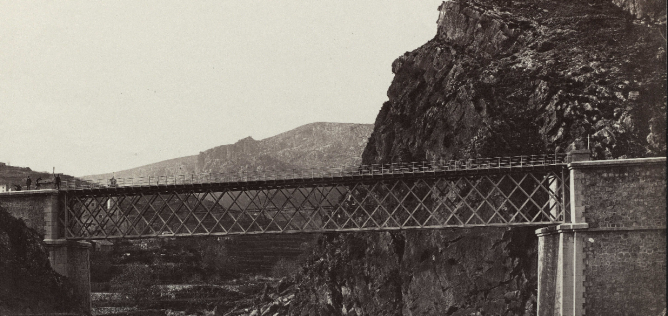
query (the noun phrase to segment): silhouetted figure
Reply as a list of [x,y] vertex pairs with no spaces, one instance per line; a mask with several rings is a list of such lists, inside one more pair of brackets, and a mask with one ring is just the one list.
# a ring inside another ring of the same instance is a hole
[[60,190],[61,180],[61,179],[58,173],[57,175],[56,173],[54,181],[56,189]]
[[110,180],[110,187],[116,187],[117,185],[117,179],[116,181],[115,177],[112,177]]
[[41,179],[42,181],[41,177],[40,177],[36,179],[36,186],[35,184],[36,189],[40,189],[41,184],[40,183]]
[[31,184],[32,184],[32,180],[31,180],[30,176],[28,176],[26,182],[26,190],[30,190]]

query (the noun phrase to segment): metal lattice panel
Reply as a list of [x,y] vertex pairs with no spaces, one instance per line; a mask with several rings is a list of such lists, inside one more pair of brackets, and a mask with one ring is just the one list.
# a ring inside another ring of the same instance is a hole
[[66,209],[63,220],[67,239],[93,239],[245,234],[343,231],[366,231],[455,227],[531,225],[562,223],[568,218],[568,173],[562,164],[541,167],[517,168],[511,171],[485,170],[454,172],[446,171],[379,175],[371,174],[352,176],[264,181],[254,181],[80,190],[65,191]]

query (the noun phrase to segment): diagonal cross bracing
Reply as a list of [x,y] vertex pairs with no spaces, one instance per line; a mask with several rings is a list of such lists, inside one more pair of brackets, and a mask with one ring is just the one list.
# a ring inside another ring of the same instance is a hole
[[535,165],[537,160],[490,159],[431,168],[423,166],[382,167],[351,173],[331,173],[326,176],[303,178],[251,180],[247,176],[239,181],[225,182],[82,189],[61,191],[65,196],[66,212],[64,221],[66,238],[83,240],[127,238],[316,232],[383,231],[406,229],[434,229],[450,227],[544,225],[566,222],[568,215],[568,172],[564,163]]

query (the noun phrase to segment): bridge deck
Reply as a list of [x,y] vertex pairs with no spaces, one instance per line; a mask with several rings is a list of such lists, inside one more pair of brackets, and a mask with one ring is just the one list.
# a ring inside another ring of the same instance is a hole
[[68,186],[62,192],[66,200],[66,211],[60,216],[67,239],[103,239],[277,233],[293,233],[339,231],[369,231],[411,229],[429,229],[451,227],[542,225],[565,222],[568,203],[567,195],[568,173],[561,157],[533,156],[539,159],[519,157],[478,160],[452,164],[421,164],[360,167],[352,170],[317,174],[313,171],[310,177],[300,177],[294,172],[291,177],[248,175],[227,176],[227,180],[195,183],[149,184],[122,183],[111,186],[90,183],[78,186]]

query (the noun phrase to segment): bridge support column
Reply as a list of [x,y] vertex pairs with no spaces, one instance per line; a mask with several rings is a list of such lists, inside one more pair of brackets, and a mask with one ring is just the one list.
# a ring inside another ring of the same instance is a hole
[[44,207],[44,220],[45,236],[44,243],[49,253],[49,260],[52,268],[58,273],[68,278],[73,287],[79,306],[71,306],[84,313],[91,314],[90,268],[89,255],[90,243],[85,242],[69,241],[64,238],[64,230],[58,217],[59,212],[64,212],[65,205],[59,196],[53,195]]
[[[569,216],[565,220],[570,223],[556,226],[543,228],[535,231],[539,239],[538,254],[538,316],[556,315],[563,316],[584,316],[585,295],[584,290],[584,265],[585,261],[583,249],[584,240],[582,234],[589,226],[585,221],[583,214],[585,208],[582,181],[584,176],[580,170],[570,169],[570,203]],[[569,162],[590,160],[590,150],[571,150],[568,158]]]
[[540,229],[536,231],[539,239],[538,270],[538,316],[554,315],[565,316],[579,316],[584,315],[584,265],[583,238],[579,232],[588,228],[586,223],[566,224]]

